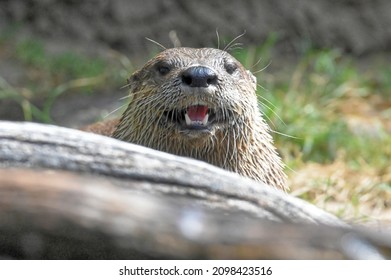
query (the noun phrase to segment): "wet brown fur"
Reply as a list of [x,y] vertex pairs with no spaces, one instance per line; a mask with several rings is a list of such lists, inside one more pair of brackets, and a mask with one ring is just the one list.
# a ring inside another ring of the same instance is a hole
[[[111,122],[108,129],[104,127],[102,134],[107,134],[112,131],[115,124],[118,124],[111,136],[115,138],[181,156],[195,158],[282,189],[286,190],[286,177],[283,171],[283,165],[274,147],[269,127],[266,123],[259,109],[256,94],[256,78],[227,52],[221,50],[209,48],[198,49],[188,48],[174,48],[165,50],[146,63],[144,67],[135,73],[129,78],[128,83],[130,89],[129,100],[129,105],[119,121]],[[208,133],[196,133],[184,130],[168,120],[164,112],[170,110],[181,109],[196,103],[206,104],[211,108],[217,108],[220,117],[224,122],[214,125]],[[206,66],[214,70],[218,76],[218,83],[214,89],[191,89],[181,86],[180,73],[192,65],[199,65]],[[169,72],[163,75],[159,72],[158,65],[169,66]],[[237,67],[233,73],[226,70],[233,65]],[[89,131],[95,131],[93,126]]]

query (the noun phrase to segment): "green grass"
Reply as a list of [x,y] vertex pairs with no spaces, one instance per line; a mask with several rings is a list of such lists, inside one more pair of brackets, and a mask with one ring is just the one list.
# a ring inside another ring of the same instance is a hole
[[[379,213],[387,213],[391,208],[391,168],[389,163],[391,156],[391,68],[387,65],[373,68],[369,71],[360,71],[356,61],[337,50],[309,50],[300,60],[289,78],[281,80],[267,75],[262,71],[256,74],[259,86],[258,95],[262,110],[273,130],[278,131],[273,135],[279,151],[288,167],[287,172],[290,178],[290,186],[293,193],[345,219],[368,221],[375,219]],[[249,67],[257,62],[257,54],[262,55],[261,47],[243,50],[239,60]],[[353,125],[357,119],[357,125]]]
[[386,149],[391,137],[381,128],[378,137],[361,135],[359,137],[349,130],[346,120],[338,107],[349,98],[366,98],[372,95],[382,95],[385,99],[391,88],[391,77],[388,73],[389,69],[381,69],[378,74],[383,78],[374,85],[372,76],[358,73],[357,68],[349,58],[344,58],[342,54],[335,50],[313,51],[302,58],[289,80],[278,82],[263,79],[263,72],[257,73],[259,86],[258,94],[262,109],[273,129],[284,134],[292,136],[292,139],[280,134],[275,134],[276,142],[288,160],[292,154],[294,161],[299,156],[305,161],[314,161],[322,163],[335,161],[339,148],[343,146],[347,157],[353,160],[357,156],[365,157],[373,164],[384,165],[384,159],[389,155],[390,151],[386,150],[386,154],[377,152],[379,145],[383,145]]
[[104,61],[99,58],[92,59],[70,52],[65,52],[55,55],[51,55],[46,52],[43,45],[40,41],[30,39],[18,43],[16,49],[16,58],[28,66],[33,66],[41,69],[47,72],[54,77],[59,76],[64,79],[72,79],[98,76],[104,73],[106,66]]
[[111,64],[98,57],[89,57],[76,53],[68,52],[64,52],[53,54],[47,52],[44,45],[41,41],[34,39],[28,39],[18,42],[12,40],[12,36],[2,36],[9,39],[0,41],[0,47],[7,49],[14,49],[12,59],[24,66],[26,78],[23,84],[18,87],[13,87],[0,77],[0,99],[11,99],[17,102],[22,109],[26,120],[34,120],[44,122],[51,123],[50,113],[54,102],[61,95],[67,93],[88,94],[92,94],[107,87],[118,87],[125,83],[124,70],[122,66]]

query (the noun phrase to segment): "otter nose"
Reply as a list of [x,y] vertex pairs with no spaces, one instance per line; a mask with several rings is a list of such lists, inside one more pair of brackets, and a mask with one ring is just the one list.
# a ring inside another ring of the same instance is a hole
[[187,85],[191,87],[208,87],[211,85],[216,85],[217,83],[217,76],[215,72],[210,68],[202,66],[192,66],[185,70],[182,74],[182,82],[186,85]]

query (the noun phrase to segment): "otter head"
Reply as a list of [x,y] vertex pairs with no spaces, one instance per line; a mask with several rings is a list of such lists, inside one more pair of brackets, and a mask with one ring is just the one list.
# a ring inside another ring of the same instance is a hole
[[[244,69],[238,61],[225,51],[208,48],[201,49],[183,48],[166,49],[148,62],[143,68],[132,75],[128,81],[131,89],[130,103],[127,114],[131,114],[134,119],[130,123],[139,122],[142,130],[150,129],[154,133],[161,128],[173,138],[179,138],[188,143],[196,145],[208,138],[213,137],[217,130],[226,129],[243,114],[243,110],[247,110],[249,105],[247,99],[255,99],[256,79],[250,72]],[[121,131],[114,134],[119,138],[126,140],[127,136],[134,134],[135,127],[121,127]],[[143,140],[148,142],[149,138]]]
[[256,94],[256,78],[233,57],[225,51],[209,48],[194,49],[190,48],[174,48],[165,50],[146,63],[144,67],[132,75],[128,81],[130,89],[130,99],[128,107],[124,113],[113,135],[115,138],[178,155],[196,158],[255,179],[262,179],[264,176],[245,166],[251,164],[256,165],[258,160],[248,158],[257,154],[258,147],[262,147],[267,158],[270,153],[275,154],[268,131],[268,127],[261,116],[258,106]]

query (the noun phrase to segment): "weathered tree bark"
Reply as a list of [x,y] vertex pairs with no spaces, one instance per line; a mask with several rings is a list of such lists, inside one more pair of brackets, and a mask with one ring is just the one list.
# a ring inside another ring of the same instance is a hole
[[8,258],[90,258],[97,259],[128,258],[331,258],[375,258],[390,257],[391,241],[377,234],[358,231],[348,226],[333,216],[307,203],[267,186],[195,160],[182,158],[101,136],[59,127],[29,123],[0,122],[0,210],[0,256]]

